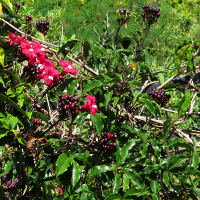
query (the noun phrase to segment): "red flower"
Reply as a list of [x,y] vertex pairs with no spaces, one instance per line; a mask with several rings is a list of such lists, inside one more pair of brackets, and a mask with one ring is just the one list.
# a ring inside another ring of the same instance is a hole
[[61,60],[60,62],[59,60],[59,66],[60,64],[63,68],[62,72],[61,73],[62,75],[66,75],[64,74],[69,73],[73,75],[77,74],[78,71],[75,69],[71,62],[67,61],[65,61]]
[[60,186],[58,186],[58,192],[59,194],[64,193]]
[[10,32],[8,35],[9,35],[10,39],[11,39],[10,44],[11,45],[15,43],[20,43],[23,39],[24,41],[24,37],[23,36],[19,37],[14,34]]
[[96,116],[96,113],[98,110],[96,103],[96,101],[95,97],[91,95],[87,95],[86,102],[87,100],[87,104],[82,105],[81,104],[80,109],[85,110],[91,113],[95,116]]

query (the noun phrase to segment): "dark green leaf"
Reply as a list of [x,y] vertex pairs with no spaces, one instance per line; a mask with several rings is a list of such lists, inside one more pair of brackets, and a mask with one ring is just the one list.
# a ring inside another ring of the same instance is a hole
[[65,48],[71,49],[80,41],[76,39],[70,39],[72,40],[68,40],[59,50],[59,53],[63,53],[64,56],[66,56],[66,55],[68,52],[69,51]]
[[24,116],[28,119],[29,119],[25,111],[18,106],[14,101],[2,94],[0,94],[0,100],[2,100],[9,104],[14,108],[19,111],[19,112],[23,114],[23,116]]
[[189,108],[190,106],[190,101],[192,97],[192,95],[191,95],[189,90],[186,90],[185,93],[184,99],[183,100],[180,104],[180,106],[178,110],[178,116],[181,117],[183,116],[181,115],[184,115]]
[[106,200],[121,200],[122,198],[120,194],[112,194],[108,195],[105,199]]
[[132,184],[136,186],[140,189],[144,188],[143,187],[143,182],[141,178],[137,172],[130,171],[124,170],[121,171],[131,180]]
[[83,94],[87,94],[87,93],[95,88],[99,88],[101,85],[101,81],[97,80],[95,80],[87,84],[83,91]]
[[150,99],[141,98],[138,100],[142,103],[144,103],[147,108],[150,112],[151,113],[155,115],[156,115],[157,112],[155,106]]
[[187,161],[188,157],[187,157],[180,155],[176,155],[178,156],[174,156],[169,159],[167,163],[167,169],[170,170],[174,169],[175,168],[179,167]]

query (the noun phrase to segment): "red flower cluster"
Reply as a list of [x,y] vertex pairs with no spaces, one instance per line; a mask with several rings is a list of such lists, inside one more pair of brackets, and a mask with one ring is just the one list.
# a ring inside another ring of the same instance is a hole
[[95,116],[96,116],[96,113],[98,110],[96,103],[96,101],[95,97],[91,95],[87,95],[86,102],[87,100],[87,104],[81,105],[80,108],[81,110],[85,110],[91,113]]
[[60,73],[57,69],[56,71],[55,65],[48,59],[46,55],[45,50],[42,46],[42,45],[37,42],[34,41],[24,40],[24,36],[18,37],[12,33],[8,34],[11,40],[10,45],[12,45],[16,43],[21,43],[19,44],[22,50],[22,54],[28,58],[29,59],[28,64],[30,66],[36,65],[38,73],[37,76],[38,79],[44,79],[48,87],[49,86],[50,87],[54,85],[54,83],[59,83],[61,77],[67,73],[69,73],[73,75],[77,73],[77,71],[72,65],[70,62],[62,61],[62,59],[59,63],[59,65],[63,66],[63,68],[62,75]]

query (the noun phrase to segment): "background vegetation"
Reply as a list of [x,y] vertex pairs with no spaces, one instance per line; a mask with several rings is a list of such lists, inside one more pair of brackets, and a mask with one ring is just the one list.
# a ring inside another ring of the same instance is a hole
[[[0,140],[0,199],[51,199],[90,200],[101,199],[111,200],[132,199],[187,199],[194,200],[200,198],[200,170],[199,161],[200,151],[199,110],[200,102],[198,89],[199,85],[199,60],[200,35],[199,14],[200,2],[196,0],[120,0],[56,0],[52,1],[24,0],[18,2],[6,0],[0,0],[3,6],[3,11],[1,15],[0,28],[1,33],[0,40]],[[63,81],[49,88],[44,81],[34,79],[33,74],[22,73],[28,68],[28,61],[20,57],[17,48],[17,44],[11,46],[8,34],[11,32],[19,36],[23,35],[27,40],[39,42],[44,47],[48,57],[54,64],[57,70],[62,71],[62,67],[58,65],[58,61],[63,60],[72,62],[73,66],[79,71],[77,75],[65,75]],[[98,112],[94,115],[80,109],[79,114],[75,115],[68,114],[63,119],[58,113],[59,95],[69,94],[78,98],[79,105],[85,104],[87,95],[95,96]],[[171,96],[167,104],[161,105],[149,96],[148,86],[158,82],[162,84],[159,88],[164,90],[166,94]],[[143,5],[150,5],[160,9],[160,16],[157,21],[150,26],[142,20]],[[43,34],[37,30],[35,23],[40,20],[48,20],[50,24],[47,34]],[[127,21],[119,27],[119,20],[122,16],[118,13],[120,8],[124,8],[131,13],[123,17]],[[170,84],[169,79],[185,77],[182,82]],[[27,14],[33,17],[29,24],[27,21]],[[20,3],[19,11],[15,3]]]

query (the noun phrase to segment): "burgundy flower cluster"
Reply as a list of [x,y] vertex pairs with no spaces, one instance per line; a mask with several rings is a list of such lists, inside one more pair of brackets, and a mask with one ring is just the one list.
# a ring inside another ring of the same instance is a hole
[[59,82],[63,75],[67,73],[74,75],[78,72],[73,66],[70,62],[60,60],[59,65],[63,66],[63,69],[61,73],[57,70],[56,70],[55,66],[52,61],[48,59],[45,50],[42,45],[35,41],[24,40],[23,36],[19,37],[12,33],[7,34],[9,35],[10,39],[11,39],[10,44],[11,45],[18,43],[21,50],[21,54],[27,58],[28,60],[28,68],[32,69],[34,64],[36,66],[36,70],[32,70],[36,73],[36,77],[32,77],[37,79],[38,80],[44,79],[44,80],[49,87],[53,86],[55,84],[59,84]]
[[26,24],[29,25],[31,23],[32,19],[33,18],[29,15],[27,15],[26,18]]
[[68,94],[64,94],[66,95],[61,95],[59,96],[58,111],[60,115],[60,116],[65,117],[63,116],[68,115],[68,112],[71,112],[71,114],[77,114],[79,113],[78,106],[78,98]]
[[46,35],[48,31],[49,27],[49,21],[45,20],[39,20],[41,21],[37,21],[36,24],[36,29],[44,35]]
[[87,103],[88,104],[81,105],[79,106],[78,102],[78,98],[68,94],[64,94],[66,95],[61,95],[59,96],[58,111],[60,115],[61,116],[63,117],[68,115],[68,111],[69,112],[72,114],[78,114],[80,110],[85,110],[91,113],[95,116],[97,111],[98,111],[97,104],[96,106],[96,101],[95,97],[91,95],[87,95],[86,99]]
[[102,132],[104,133],[101,133],[101,138],[97,140],[99,141],[96,142],[99,142],[103,149],[106,150],[115,150],[116,148],[116,143],[115,141],[117,137],[117,136],[116,132],[115,134],[108,133],[106,132]]
[[160,9],[158,8],[156,8],[152,6],[143,6],[144,13],[142,15],[144,23],[146,21],[147,21],[149,25],[153,25],[152,24],[157,22],[157,20],[160,16]]
[[149,91],[149,96],[153,98],[152,99],[162,106],[165,106],[168,102],[171,96],[166,94],[163,90],[153,89],[150,93]]

